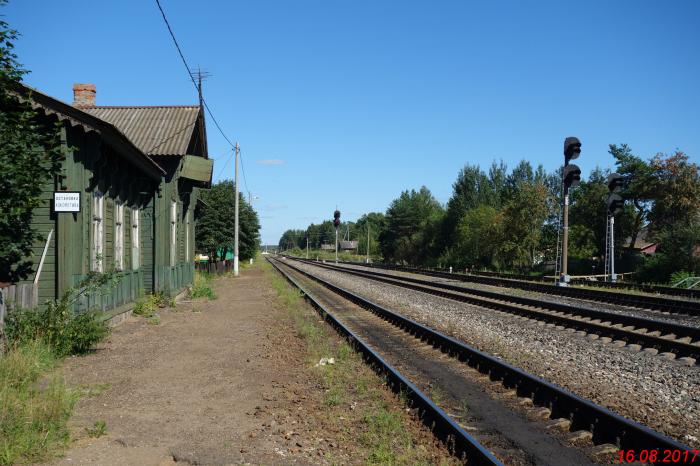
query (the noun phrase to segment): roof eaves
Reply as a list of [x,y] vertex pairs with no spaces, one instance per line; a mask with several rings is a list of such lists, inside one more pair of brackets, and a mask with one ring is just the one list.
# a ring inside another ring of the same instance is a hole
[[110,137],[118,148],[120,142],[124,147],[126,156],[155,179],[160,179],[167,172],[149,156],[143,152],[115,126],[66,103],[45,94],[29,86],[21,84],[18,90],[19,96],[39,105],[43,108],[51,110],[47,114],[56,114],[65,117],[73,124],[79,124],[84,126],[89,130],[93,130]]

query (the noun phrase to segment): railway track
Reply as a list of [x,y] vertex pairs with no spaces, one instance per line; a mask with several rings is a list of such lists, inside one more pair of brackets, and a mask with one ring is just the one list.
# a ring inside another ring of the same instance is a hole
[[694,301],[639,295],[586,288],[574,286],[566,287],[560,287],[545,283],[479,275],[470,275],[437,271],[385,264],[367,264],[352,262],[339,262],[345,264],[374,268],[407,272],[466,282],[478,283],[488,285],[512,288],[580,299],[627,306],[643,309],[652,309],[673,314],[684,314],[694,316],[700,316],[700,301]]
[[[641,284],[626,282],[617,282],[593,281],[582,279],[572,279],[571,284],[592,287],[627,290],[632,290],[641,291],[647,293],[682,297],[692,299],[696,299],[700,298],[700,289],[692,289],[676,288],[667,286],[646,284]],[[544,277],[516,274],[494,272],[476,271],[472,275],[503,278],[527,281],[544,282],[551,282],[554,280],[550,277]]]
[[304,296],[336,330],[349,340],[352,346],[362,354],[365,360],[371,364],[380,372],[386,376],[388,382],[394,391],[405,393],[413,408],[418,410],[418,415],[425,423],[429,425],[440,439],[447,443],[457,456],[467,460],[470,464],[483,465],[503,465],[496,458],[440,408],[427,396],[397,370],[386,361],[349,328],[337,319],[333,311],[327,307],[290,274],[284,270],[276,260],[268,257],[268,262],[294,286],[302,292]]
[[[593,444],[611,444],[622,450],[676,450],[692,456],[691,450],[684,445],[644,426],[614,413],[553,384],[527,373],[500,360],[388,309],[371,302],[356,294],[339,287],[291,264],[287,261],[282,265],[274,260],[270,260],[277,269],[299,287],[298,281],[290,278],[291,273],[301,276],[372,313],[386,322],[402,330],[404,334],[412,336],[412,340],[423,342],[432,346],[435,350],[451,356],[450,360],[487,376],[491,381],[507,389],[522,402],[526,401],[546,412],[547,416],[571,432],[588,431]],[[563,457],[553,456],[554,464],[581,464],[574,460],[565,458],[570,452]],[[393,338],[391,331],[381,330],[379,334],[379,341]],[[339,320],[331,315],[334,325],[342,325]],[[322,313],[329,319],[329,310],[324,308]],[[307,294],[307,298],[314,301],[314,297]],[[474,448],[473,443],[469,442],[469,448]],[[359,338],[355,334],[351,339]],[[396,348],[402,345],[392,344]],[[349,334],[347,329],[342,333]],[[447,437],[456,434],[448,433]]]
[[625,345],[635,345],[662,353],[669,358],[684,358],[684,362],[691,364],[700,364],[700,328],[668,322],[602,311],[576,306],[482,290],[468,289],[460,286],[407,277],[385,274],[373,271],[362,271],[334,265],[303,260],[295,259],[328,269],[461,302],[467,303],[533,319],[617,341]]

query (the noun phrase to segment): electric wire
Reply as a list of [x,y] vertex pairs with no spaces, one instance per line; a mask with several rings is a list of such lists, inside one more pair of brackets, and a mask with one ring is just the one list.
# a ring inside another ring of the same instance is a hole
[[[179,55],[196,90],[199,92],[199,87],[187,62],[182,51],[159,0],[155,0],[156,3]],[[207,112],[218,130],[224,139],[228,142],[232,148],[235,144],[228,138],[214,116],[205,99],[202,96],[202,102]],[[249,191],[245,174],[245,170],[243,164],[243,160],[241,155],[241,166],[245,185],[247,190]]]

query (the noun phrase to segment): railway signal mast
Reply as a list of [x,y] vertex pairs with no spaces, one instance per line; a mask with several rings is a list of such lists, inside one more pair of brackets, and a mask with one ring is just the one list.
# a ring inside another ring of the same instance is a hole
[[616,282],[617,278],[614,265],[615,260],[614,251],[614,217],[621,212],[624,206],[624,199],[618,193],[624,188],[624,179],[619,173],[613,173],[608,176],[607,182],[610,193],[606,201],[607,211],[606,234],[605,276],[607,281],[608,276],[611,282]]
[[335,228],[335,261],[337,264],[338,260],[338,229],[340,225],[340,211],[336,209],[334,212],[334,219],[333,223]]
[[579,157],[581,152],[581,143],[579,139],[575,137],[566,137],[564,144],[564,153],[565,159],[562,174],[563,200],[563,232],[562,247],[561,266],[559,278],[557,282],[557,286],[568,286],[569,281],[568,268],[568,218],[569,196],[569,189],[578,185],[580,181],[581,169],[576,165],[568,162]]

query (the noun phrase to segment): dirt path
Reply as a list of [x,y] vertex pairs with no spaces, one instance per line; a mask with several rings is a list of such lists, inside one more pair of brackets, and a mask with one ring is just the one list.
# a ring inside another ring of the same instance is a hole
[[[298,458],[288,457],[289,442],[294,449],[298,440],[281,436],[267,437],[256,434],[267,414],[274,410],[292,413],[303,410],[303,404],[295,403],[296,394],[303,393],[311,382],[304,372],[301,361],[294,361],[294,341],[279,341],[280,324],[274,319],[284,313],[274,306],[274,292],[265,286],[262,269],[252,268],[238,279],[224,278],[215,281],[216,301],[179,304],[177,311],[161,311],[161,325],[149,325],[141,318],[133,318],[117,328],[94,355],[66,360],[64,371],[68,383],[93,394],[80,399],[72,422],[76,442],[57,464],[153,465],[183,462],[202,464],[309,462],[314,455],[298,447]],[[106,422],[106,435],[98,438],[90,437],[86,430],[99,421]]]
[[[176,310],[160,311],[160,325],[150,325],[144,318],[133,317],[112,331],[111,337],[89,356],[65,360],[63,371],[67,382],[83,393],[71,421],[73,443],[63,458],[56,460],[52,465],[159,465],[186,464],[209,465],[248,464],[364,464],[370,456],[376,461],[390,461],[393,442],[399,455],[392,463],[456,464],[453,457],[357,357],[354,366],[345,366],[345,359],[334,367],[353,367],[345,374],[353,381],[342,387],[348,391],[337,400],[326,384],[329,372],[313,367],[317,357],[308,353],[307,341],[297,334],[299,314],[292,315],[282,307],[268,275],[258,266],[245,270],[240,278],[221,278],[213,281],[218,300],[179,303]],[[402,423],[408,438],[382,434],[389,442],[368,450],[376,432],[390,427],[381,421]],[[325,328],[312,309],[304,306],[305,322]],[[340,339],[329,330],[329,347],[339,349]],[[98,436],[102,422],[106,434]],[[368,415],[374,422],[365,422]]]

